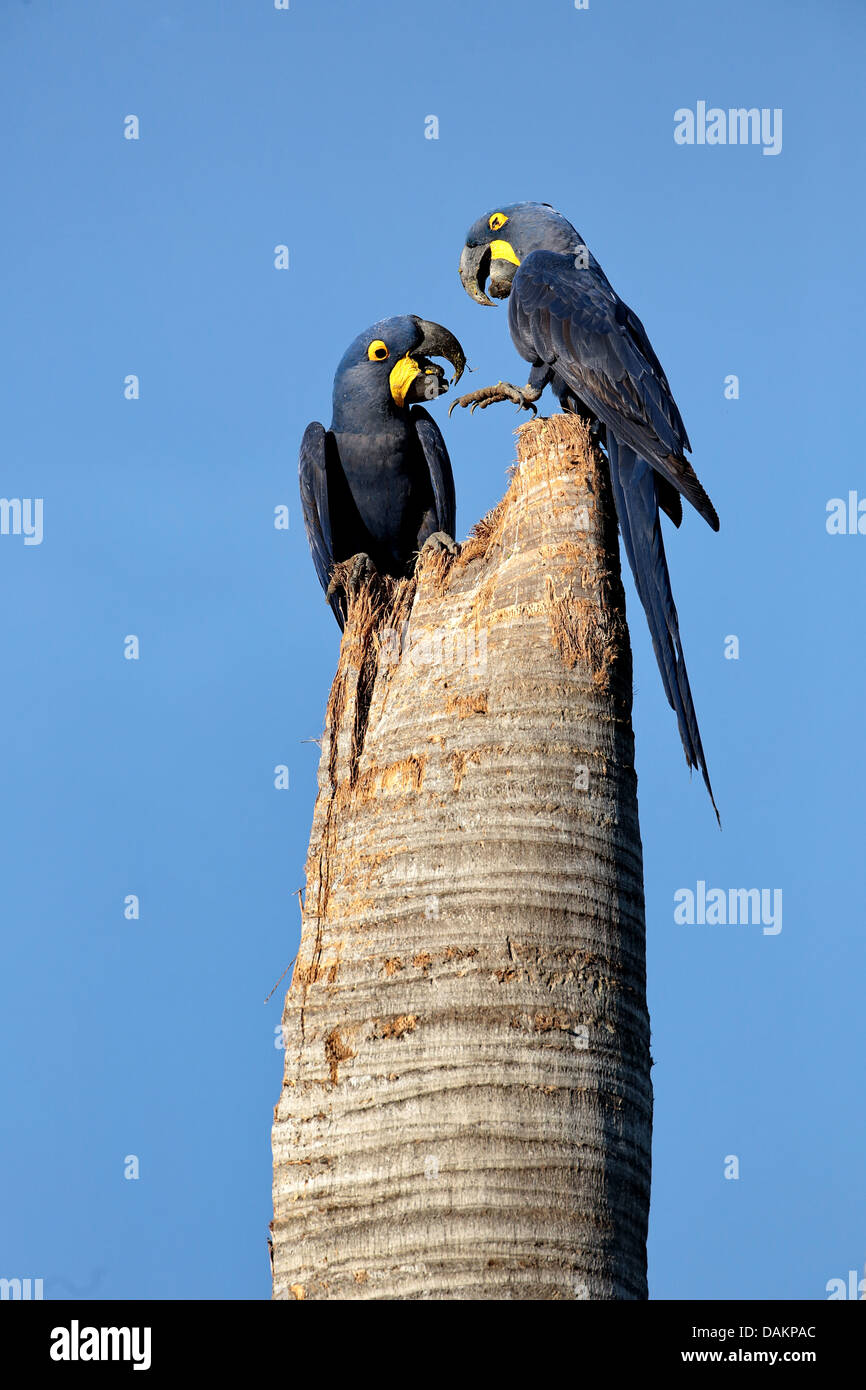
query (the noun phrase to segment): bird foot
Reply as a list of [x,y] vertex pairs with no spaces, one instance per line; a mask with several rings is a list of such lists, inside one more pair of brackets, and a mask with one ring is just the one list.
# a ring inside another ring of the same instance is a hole
[[537,410],[531,395],[525,390],[501,381],[496,386],[479,389],[455,399],[449,409],[449,417],[456,406],[464,408],[468,406],[471,414],[477,406],[484,409],[492,403],[510,401],[522,409],[531,410],[534,416]]
[[356,598],[363,585],[371,580],[377,573],[375,566],[367,553],[358,553],[344,562],[339,571],[332,578],[326,592],[326,598],[330,599],[336,593],[343,592],[349,597]]
[[458,555],[458,547],[453,538],[444,531],[438,531],[428,537],[421,548],[421,554],[428,550],[432,550],[438,553],[447,553],[453,556]]

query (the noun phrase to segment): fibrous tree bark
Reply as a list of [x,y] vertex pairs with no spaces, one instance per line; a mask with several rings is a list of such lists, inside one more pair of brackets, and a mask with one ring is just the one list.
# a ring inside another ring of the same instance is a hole
[[613,505],[604,461],[580,418],[559,415],[526,423],[518,432],[518,462],[505,497],[454,557],[424,553],[413,580],[364,590],[352,605],[327,713],[309,855],[300,951],[284,1008],[285,1075],[274,1123],[273,1297],[283,1299],[645,1299],[652,1101],[645,982],[645,923],[631,717],[631,668]]

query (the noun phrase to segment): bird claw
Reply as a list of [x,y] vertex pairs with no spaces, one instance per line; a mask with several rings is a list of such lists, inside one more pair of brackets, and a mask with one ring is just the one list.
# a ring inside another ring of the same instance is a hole
[[537,413],[537,407],[526,391],[505,382],[500,382],[495,386],[480,389],[455,399],[449,409],[449,417],[456,406],[463,408],[469,407],[470,415],[478,408],[484,409],[491,404],[499,402],[510,401],[522,410],[530,410],[534,417]]
[[356,598],[362,586],[373,578],[376,573],[375,565],[366,553],[360,552],[348,559],[332,577],[326,592],[326,598],[330,599],[334,594],[345,593],[347,597]]
[[447,533],[443,531],[437,531],[429,536],[424,542],[421,548],[421,554],[428,550],[433,550],[439,553],[447,553],[453,556],[458,555],[458,548],[454,539]]

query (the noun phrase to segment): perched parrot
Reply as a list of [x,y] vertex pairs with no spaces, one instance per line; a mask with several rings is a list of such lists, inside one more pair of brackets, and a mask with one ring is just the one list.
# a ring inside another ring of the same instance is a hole
[[[334,379],[332,423],[328,432],[318,421],[307,425],[300,448],[299,477],[305,527],[317,575],[342,630],[345,621],[347,589],[352,592],[375,571],[399,578],[410,574],[417,554],[426,544],[455,553],[455,491],[449,456],[439,428],[419,402],[434,399],[448,389],[443,369],[429,358],[442,355],[455,367],[454,385],[465,367],[465,356],[457,339],[441,325],[409,315],[382,319],[360,334],[346,350]],[[353,560],[345,588],[331,576],[335,564]]]
[[495,298],[509,298],[508,319],[512,339],[520,355],[532,365],[527,385],[521,389],[506,383],[472,392],[452,403],[473,409],[506,400],[531,410],[548,384],[565,410],[594,420],[606,447],[621,537],[648,622],[667,698],[675,711],[688,766],[699,768],[716,811],[686,669],[663,543],[659,507],[679,526],[682,519],[681,493],[716,531],[720,528],[717,513],[683,452],[692,448],[664,373],[639,317],[616,294],[594,256],[570,222],[550,205],[528,202],[502,206],[476,221],[469,230],[458,270],[468,295],[483,305],[492,305],[485,289]]

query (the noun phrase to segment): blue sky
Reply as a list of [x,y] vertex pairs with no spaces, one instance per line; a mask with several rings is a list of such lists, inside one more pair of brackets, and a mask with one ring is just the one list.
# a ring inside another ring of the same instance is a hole
[[[644,853],[656,1111],[649,1284],[653,1298],[826,1298],[826,1282],[866,1262],[863,853],[864,535],[828,536],[826,502],[866,488],[855,403],[862,397],[863,11],[857,3],[732,0],[722,8],[669,0],[438,3],[432,11],[387,0],[189,1],[185,5],[6,0],[0,11],[0,127],[4,131],[2,495],[44,500],[43,543],[1,534],[3,882],[0,1276],[44,1278],[46,1297],[263,1299],[269,1296],[270,1127],[283,1061],[273,1043],[286,982],[262,1001],[295,952],[321,720],[339,645],[307,552],[297,497],[297,444],[309,419],[329,421],[332,373],[350,339],[376,318],[407,311],[445,323],[463,342],[479,383],[524,377],[504,317],[470,302],[455,273],[465,230],[485,210],[524,198],[554,203],[571,219],[646,325],[686,421],[696,466],[723,520],[717,537],[692,513],[667,546],[692,684],[724,831],[720,835],[699,778],[689,778],[634,590],[627,588],[635,665],[635,726]],[[448,420],[437,406],[457,479],[459,538],[503,493],[516,420],[508,406]],[[702,102],[783,110],[783,150],[674,143],[674,111]],[[697,885],[782,889],[783,930],[675,923],[673,894]],[[275,765],[289,765],[290,790],[273,788]],[[290,270],[274,269],[275,245],[290,247]],[[280,503],[292,510],[288,532],[272,526]],[[140,117],[140,139],[124,139],[126,115]],[[124,918],[126,895],[140,896],[140,919]],[[126,635],[139,636],[140,659],[124,659]],[[127,375],[140,377],[140,399],[123,398]],[[739,1157],[740,1178],[724,1179],[726,1156]],[[123,1178],[128,1154],[140,1161],[138,1181]],[[724,659],[727,636],[739,637],[739,660]],[[739,399],[724,398],[727,375],[739,377]],[[429,114],[439,117],[439,139],[423,138]]]

